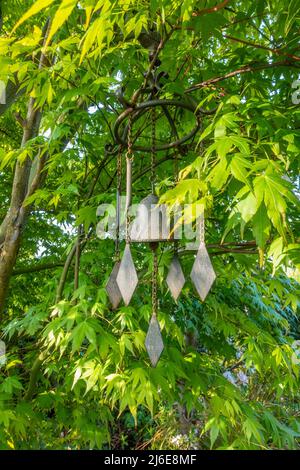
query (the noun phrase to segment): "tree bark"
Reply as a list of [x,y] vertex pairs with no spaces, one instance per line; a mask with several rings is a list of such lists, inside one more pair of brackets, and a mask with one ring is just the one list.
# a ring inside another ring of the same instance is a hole
[[17,77],[15,77],[16,82],[9,81],[6,86],[6,98],[5,103],[0,103],[0,116],[4,114],[17,99],[25,93],[25,88],[24,88],[20,90],[19,88],[20,84],[18,82]]
[[[41,158],[37,154],[38,163],[33,175],[31,174],[32,166],[32,159],[28,156],[24,162],[17,161],[15,168],[12,191],[9,209],[3,222],[0,228],[0,322],[3,315],[5,302],[10,280],[16,260],[20,244],[22,230],[29,210],[28,206],[24,208],[24,202],[27,196],[33,193],[39,185],[42,170],[45,160],[45,155]],[[30,98],[28,105],[26,118],[24,122],[21,147],[24,147],[30,140],[38,135],[41,119],[41,110],[36,107],[36,102],[35,98]],[[44,28],[44,44],[47,39],[50,27],[50,20],[48,19]],[[41,53],[39,64],[39,69],[43,68],[46,62],[46,58],[45,54]]]
[[[17,255],[19,247],[21,233],[28,210],[23,204],[29,189],[28,187],[32,161],[28,156],[22,164],[19,160],[16,164],[13,183],[10,205],[8,212],[1,226],[0,233],[0,241],[2,244],[0,250],[0,320],[4,309],[4,304],[10,279]],[[30,98],[28,108],[27,116],[23,134],[22,142],[21,146],[24,147],[29,140],[37,135],[41,118],[41,114],[34,106],[35,102],[34,98]]]

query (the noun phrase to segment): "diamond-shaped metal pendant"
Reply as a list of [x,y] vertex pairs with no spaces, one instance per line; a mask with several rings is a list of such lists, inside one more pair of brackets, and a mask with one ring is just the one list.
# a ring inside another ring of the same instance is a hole
[[116,309],[121,301],[122,300],[122,296],[120,291],[116,280],[119,271],[120,265],[120,261],[116,262],[106,285],[106,290],[111,303],[113,309]]
[[198,250],[197,254],[191,273],[191,278],[202,301],[204,301],[216,277],[211,261],[204,243],[201,243]]
[[176,254],[173,258],[169,268],[169,271],[166,280],[167,283],[171,293],[175,301],[176,301],[179,296],[182,289],[185,283],[185,279],[179,260]]
[[129,244],[126,245],[119,269],[116,279],[117,284],[126,306],[129,305],[130,301],[138,283],[138,279],[135,267],[133,261]]
[[157,318],[154,313],[151,318],[150,323],[145,342],[146,349],[153,367],[156,367],[159,359],[164,348],[162,337],[159,325]]

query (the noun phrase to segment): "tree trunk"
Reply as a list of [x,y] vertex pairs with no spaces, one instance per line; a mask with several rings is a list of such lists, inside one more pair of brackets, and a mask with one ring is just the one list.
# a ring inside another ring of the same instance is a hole
[[[27,196],[32,194],[36,190],[40,183],[41,173],[46,157],[36,156],[37,164],[32,176],[31,174],[32,166],[32,161],[28,156],[23,163],[17,161],[15,169],[10,206],[0,228],[0,322],[3,314],[5,302],[10,280],[17,256],[20,244],[22,229],[25,223],[26,217],[29,211],[29,207],[24,207],[24,202]],[[28,106],[26,119],[23,125],[23,134],[21,147],[24,147],[30,140],[38,135],[41,119],[41,111],[36,106],[36,100],[30,97]],[[48,19],[44,27],[43,33],[43,44],[45,45],[50,29],[50,19]],[[41,53],[39,64],[39,70],[45,66],[47,59],[44,53]]]
[[[0,228],[1,241],[0,256],[0,319],[3,312],[5,300],[10,279],[19,248],[21,231],[24,224],[28,209],[22,206],[29,189],[29,180],[32,162],[28,156],[23,163],[17,162],[15,169],[11,199],[9,210]],[[24,127],[22,142],[21,146],[24,147],[29,140],[37,135],[39,128],[41,116],[40,112],[34,108],[35,100],[30,98],[25,126]]]

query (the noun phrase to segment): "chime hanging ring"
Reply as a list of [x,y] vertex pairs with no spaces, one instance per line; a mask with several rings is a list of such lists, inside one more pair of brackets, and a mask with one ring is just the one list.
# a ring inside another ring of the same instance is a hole
[[209,114],[212,112],[199,109],[193,104],[172,99],[157,99],[139,103],[134,107],[127,108],[117,119],[114,126],[114,136],[117,143],[126,146],[127,144],[126,140],[128,131],[128,123],[124,128],[122,133],[121,130],[121,124],[132,114],[132,122],[137,121],[149,108],[156,107],[176,106],[174,107],[185,109],[193,113],[196,120],[196,124],[191,131],[182,137],[172,142],[160,145],[156,145],[154,148],[151,146],[133,145],[132,148],[134,150],[147,152],[165,150],[177,147],[189,140],[196,134],[200,127],[200,114]]

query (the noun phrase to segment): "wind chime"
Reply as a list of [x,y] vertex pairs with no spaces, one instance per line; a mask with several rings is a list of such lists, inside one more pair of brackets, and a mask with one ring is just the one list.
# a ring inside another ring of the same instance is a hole
[[[173,243],[174,254],[171,262],[166,280],[171,294],[176,302],[186,281],[178,256],[178,241],[174,239],[173,232],[164,217],[160,218],[162,207],[158,204],[159,200],[155,193],[156,173],[156,158],[157,152],[175,149],[174,159],[175,175],[175,184],[178,180],[178,169],[177,152],[185,142],[190,141],[195,135],[200,127],[201,114],[211,114],[212,112],[197,108],[194,103],[175,99],[159,99],[160,86],[159,81],[161,74],[157,75],[154,69],[146,91],[149,95],[146,100],[138,102],[134,106],[127,102],[124,112],[118,118],[115,124],[114,131],[115,141],[118,146],[117,169],[117,197],[115,255],[116,261],[106,286],[107,292],[113,308],[116,309],[123,299],[125,306],[129,305],[138,284],[138,277],[131,252],[131,243],[143,243],[148,244],[152,252],[152,314],[145,342],[146,349],[153,367],[157,364],[164,347],[158,319],[158,248],[160,243],[165,242]],[[202,301],[204,301],[216,277],[205,244],[204,211],[199,218],[199,247],[190,276],[193,283]],[[151,193],[142,200],[138,207],[135,219],[131,222],[130,211],[132,200],[132,174],[135,152],[150,153]],[[189,133],[180,138],[169,110],[171,108],[185,110],[194,114],[195,120],[195,126]],[[122,182],[122,151],[126,147],[126,192],[125,215],[125,247],[122,257],[120,251],[120,226],[121,222],[120,205]],[[133,124],[146,115],[150,115],[151,133],[151,144],[141,145],[133,138]],[[157,109],[159,108],[171,126],[171,134],[176,138],[171,142],[158,143],[156,136]]]

